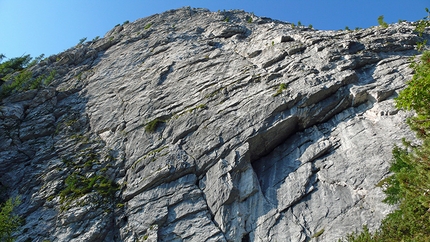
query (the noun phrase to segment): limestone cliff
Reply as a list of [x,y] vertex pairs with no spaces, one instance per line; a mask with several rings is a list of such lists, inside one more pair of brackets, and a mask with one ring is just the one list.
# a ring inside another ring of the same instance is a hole
[[417,53],[415,43],[429,36],[417,37],[412,24],[404,23],[353,31],[320,31],[260,17],[241,11],[213,12],[202,9],[183,8],[155,15],[116,27],[102,38],[78,45],[43,61],[30,69],[35,76],[56,70],[55,80],[48,87],[14,94],[2,100],[0,111],[0,179],[2,190],[1,198],[20,196],[22,201],[17,211],[25,220],[16,241],[310,241],[334,241],[367,225],[373,230],[393,208],[383,203],[384,194],[376,184],[387,175],[393,145],[400,143],[402,137],[412,137],[404,121],[409,114],[394,108],[393,99],[412,75],[409,58]]

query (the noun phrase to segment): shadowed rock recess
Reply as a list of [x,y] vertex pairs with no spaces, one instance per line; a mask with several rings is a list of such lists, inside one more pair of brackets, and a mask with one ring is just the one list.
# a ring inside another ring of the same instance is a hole
[[17,236],[17,241],[323,241],[334,241],[354,231],[360,231],[363,225],[376,230],[382,219],[394,208],[383,203],[384,195],[377,183],[387,176],[393,145],[400,144],[403,137],[413,138],[404,121],[411,114],[395,109],[393,99],[411,76],[410,57],[417,54],[414,44],[429,35],[418,37],[411,22],[353,31],[322,31],[301,27],[240,11],[211,12],[204,9],[182,8],[117,26],[101,38],[78,45],[46,59],[30,69],[36,76],[56,70],[55,80],[48,87],[14,94],[2,100],[0,110],[0,164],[1,200],[20,195],[22,203],[16,210],[25,220]]

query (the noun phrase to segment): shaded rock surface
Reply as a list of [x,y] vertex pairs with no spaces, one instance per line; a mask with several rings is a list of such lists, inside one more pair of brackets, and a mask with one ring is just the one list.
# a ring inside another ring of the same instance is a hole
[[354,31],[319,31],[265,18],[241,11],[213,12],[203,9],[182,8],[155,15],[116,27],[102,38],[76,46],[43,61],[32,69],[37,74],[57,70],[55,81],[47,88],[16,94],[2,100],[0,111],[0,165],[1,199],[20,195],[22,202],[17,211],[26,219],[16,241],[334,241],[367,225],[376,230],[382,218],[394,208],[381,202],[385,196],[376,184],[387,176],[393,145],[400,144],[403,137],[413,137],[404,123],[408,113],[394,109],[393,99],[411,76],[410,57],[417,54],[415,43],[429,36],[417,37],[412,24],[405,23]]

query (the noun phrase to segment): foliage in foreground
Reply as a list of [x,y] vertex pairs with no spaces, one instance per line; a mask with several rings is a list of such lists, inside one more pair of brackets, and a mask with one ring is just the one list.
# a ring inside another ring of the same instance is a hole
[[0,241],[14,241],[12,234],[18,229],[21,224],[21,218],[13,213],[13,209],[20,204],[20,200],[17,198],[14,199],[10,198],[0,207]]
[[407,83],[407,87],[401,92],[396,100],[396,106],[402,109],[415,111],[416,115],[407,120],[409,127],[416,132],[418,138],[421,142],[419,145],[405,140],[403,141],[405,148],[395,147],[393,151],[393,161],[390,170],[393,174],[382,182],[387,196],[384,202],[391,204],[398,204],[399,208],[384,219],[379,230],[372,234],[365,226],[363,233],[349,235],[347,239],[354,242],[373,241],[430,241],[430,50],[423,53],[419,62],[413,63],[412,66],[415,71],[413,78]]

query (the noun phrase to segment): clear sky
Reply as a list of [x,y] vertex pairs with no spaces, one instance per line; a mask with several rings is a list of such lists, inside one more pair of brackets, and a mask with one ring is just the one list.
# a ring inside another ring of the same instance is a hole
[[304,25],[312,24],[315,29],[330,30],[344,29],[347,25],[351,30],[357,27],[365,28],[376,25],[378,16],[383,15],[386,23],[393,23],[401,20],[415,21],[426,16],[425,8],[430,6],[430,0],[271,0],[182,0],[59,0],[0,0],[0,53],[9,58],[30,54],[33,58],[42,54],[47,56],[61,52],[77,44],[79,40],[85,37],[90,40],[97,36],[102,36],[116,25],[121,24],[127,20],[131,22],[137,19],[185,6],[207,8],[212,11],[236,9],[241,9],[258,15],[293,23],[300,21]]

